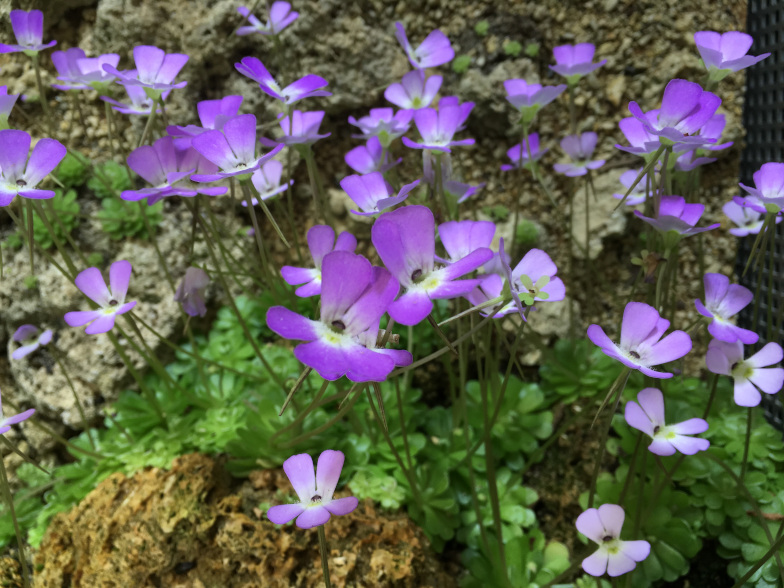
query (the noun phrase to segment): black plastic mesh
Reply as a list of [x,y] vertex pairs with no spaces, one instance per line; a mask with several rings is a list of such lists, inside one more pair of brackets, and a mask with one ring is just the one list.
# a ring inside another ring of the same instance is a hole
[[[746,71],[746,91],[743,122],[747,132],[746,145],[741,157],[740,177],[744,184],[753,186],[753,174],[766,162],[784,162],[784,0],[748,0],[747,32],[755,39],[750,54],[755,55],[770,52],[771,56]],[[752,304],[739,314],[739,324],[760,334],[758,348],[770,341],[781,343],[784,339],[784,326],[769,333],[769,315],[773,325],[782,324],[777,319],[784,303],[784,223],[780,223],[777,229],[772,271],[769,246],[765,254],[765,261],[760,288],[758,318],[754,321]],[[767,420],[784,434],[784,411],[779,394],[773,395],[763,394],[762,404]],[[750,236],[740,240],[737,264],[738,276],[742,275],[755,237]],[[739,282],[756,293],[759,277],[755,259],[754,265]]]

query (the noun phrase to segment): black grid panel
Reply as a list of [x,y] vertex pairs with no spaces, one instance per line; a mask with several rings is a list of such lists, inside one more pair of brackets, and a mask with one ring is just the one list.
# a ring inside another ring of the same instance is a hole
[[[755,39],[750,54],[755,55],[770,52],[770,57],[746,70],[746,90],[743,123],[746,129],[746,146],[741,156],[740,179],[745,185],[753,185],[753,174],[766,162],[784,162],[784,0],[748,0],[747,32]],[[784,343],[784,325],[775,330],[775,326],[784,324],[779,318],[784,302],[784,221],[777,227],[772,267],[770,247],[766,248],[762,273],[758,273],[757,261],[739,281],[755,293],[761,276],[758,317],[754,322],[752,304],[739,314],[739,324],[758,333],[761,337],[756,349],[770,341]],[[784,410],[779,393],[775,395],[764,394],[762,403],[766,417],[771,424],[784,433]],[[740,239],[737,263],[738,277],[742,274],[752,248],[754,235]]]

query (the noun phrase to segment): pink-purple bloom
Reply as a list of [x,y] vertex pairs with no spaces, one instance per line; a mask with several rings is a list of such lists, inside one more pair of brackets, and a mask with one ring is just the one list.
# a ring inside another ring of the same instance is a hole
[[[511,147],[507,152],[507,156],[510,160],[512,164],[504,164],[499,168],[503,171],[510,171],[514,169],[520,169],[522,164],[522,168],[528,168],[532,162],[540,160],[549,150],[548,148],[540,149],[539,137],[538,133],[531,133],[528,137],[528,143],[519,143]],[[528,147],[530,147],[530,154],[528,148]]]
[[347,251],[332,251],[324,256],[322,263],[320,321],[310,320],[282,306],[271,307],[266,314],[268,328],[284,338],[306,341],[293,349],[297,359],[317,372],[322,378],[332,381],[344,376],[353,382],[384,381],[396,365],[409,365],[412,361],[411,353],[404,351],[376,347],[380,319],[399,291],[399,283],[386,269],[372,266],[366,258]]
[[64,84],[52,84],[54,88],[65,91],[70,90],[84,90],[92,88],[101,91],[106,91],[108,85],[115,80],[115,76],[103,70],[103,65],[107,64],[113,67],[118,65],[120,58],[119,54],[105,54],[95,58],[88,58],[82,49],[75,47],[62,51],[55,51],[52,55],[52,61],[58,73],[58,78]]
[[429,107],[440,88],[442,83],[442,77],[437,75],[426,77],[425,71],[415,70],[404,75],[401,82],[391,84],[384,93],[385,99],[402,109],[416,109]]
[[767,212],[776,213],[780,212],[784,205],[784,163],[770,162],[762,165],[760,169],[753,174],[754,187],[750,187],[740,183],[740,187],[753,196],[757,198]]
[[[285,183],[281,183],[283,167],[283,163],[276,160],[269,160],[253,173],[251,177],[251,181],[258,194],[258,198],[252,197],[252,205],[256,206],[260,200],[265,201],[283,192],[294,183],[293,179]],[[242,205],[247,207],[247,202],[243,200]]]
[[454,140],[454,136],[465,119],[461,107],[453,104],[444,105],[440,103],[438,111],[428,108],[416,110],[414,114],[414,120],[421,137],[421,142],[415,142],[404,136],[402,140],[407,147],[417,149],[429,149],[429,150],[450,153],[453,146],[465,146],[474,144],[474,139]]
[[508,261],[508,257],[504,249],[504,240],[500,238],[498,258],[501,264],[501,269],[510,290],[512,301],[521,317],[526,320],[524,312],[526,307],[532,307],[536,301],[559,301],[565,299],[565,286],[560,278],[556,277],[557,267],[547,253],[539,249],[530,249],[513,270]]
[[290,2],[279,0],[272,3],[269,12],[269,18],[267,22],[263,23],[255,16],[250,11],[247,7],[241,6],[236,9],[250,24],[238,28],[236,34],[240,36],[253,34],[270,35],[278,35],[298,18],[299,12],[292,11]]
[[712,31],[699,31],[694,34],[694,40],[701,57],[712,81],[719,81],[731,73],[736,72],[751,66],[770,56],[770,52],[757,56],[752,56],[747,54],[753,43],[753,38],[744,32],[730,31],[723,34]]
[[315,111],[303,112],[295,109],[290,116],[283,116],[279,118],[279,123],[284,135],[274,141],[288,146],[301,145],[310,145],[323,138],[329,137],[332,133],[319,134],[319,128],[325,114],[325,111]]
[[0,131],[0,208],[9,205],[17,195],[21,197],[35,199],[46,199],[54,197],[54,191],[38,189],[37,185],[57,167],[66,154],[66,148],[55,139],[45,138],[38,141],[30,154],[31,136],[22,130],[7,129]]
[[474,251],[481,248],[490,248],[496,229],[495,223],[488,221],[480,221],[464,220],[462,221],[451,221],[443,223],[438,227],[439,237],[450,259],[446,260],[437,257],[436,260],[448,263],[454,263],[466,257]]
[[173,137],[192,137],[202,133],[207,130],[221,130],[226,122],[230,119],[239,115],[239,110],[244,98],[239,95],[229,95],[221,99],[200,101],[197,105],[197,112],[202,126],[191,125],[183,126],[171,126],[167,127],[167,133]]
[[716,142],[713,139],[699,135],[699,130],[713,117],[722,100],[713,93],[703,90],[699,84],[680,79],[673,79],[667,85],[664,91],[661,108],[644,113],[636,102],[630,102],[628,108],[632,115],[639,120],[648,132],[659,137],[661,144],[672,147],[674,151],[682,151]]
[[0,130],[7,129],[8,127],[8,118],[16,102],[20,95],[18,94],[8,94],[7,86],[0,86]]
[[[642,204],[646,201],[646,191],[648,188],[648,173],[641,178],[641,179],[634,187],[624,202],[627,206],[634,206]],[[631,188],[634,182],[643,168],[638,169],[628,170],[620,175],[619,181],[626,189],[621,193],[614,193],[613,197],[620,200],[624,198],[625,193]],[[654,171],[651,181],[651,195],[658,191],[658,179]]]
[[38,52],[56,45],[58,41],[52,41],[45,44],[42,42],[43,32],[43,13],[39,10],[23,11],[25,10],[11,10],[10,17],[12,28],[17,41],[17,45],[9,44],[0,44],[0,53],[4,53],[23,52],[29,56]]
[[516,109],[520,111],[524,124],[530,123],[535,117],[539,110],[557,98],[562,93],[566,90],[567,86],[562,84],[555,86],[543,86],[540,84],[532,84],[522,79],[512,79],[504,81],[504,85],[507,95],[507,99]]
[[581,77],[593,71],[607,63],[606,59],[599,62],[592,62],[595,52],[595,46],[590,43],[581,43],[574,45],[564,45],[553,47],[553,53],[556,65],[549,66],[551,70],[566,78],[569,85],[573,85],[577,83]]
[[3,413],[2,403],[0,401],[0,435],[4,434],[10,430],[11,426],[22,422],[30,418],[35,413],[35,409],[29,409],[16,415],[9,417],[5,417]]
[[187,81],[175,83],[174,80],[189,59],[189,55],[173,53],[169,54],[157,47],[144,45],[134,47],[133,52],[136,69],[121,71],[109,64],[103,64],[104,71],[117,77],[117,83],[127,86],[141,86],[150,98],[156,100],[162,97],[163,92],[182,88],[187,85]]
[[625,308],[622,322],[620,344],[616,344],[608,337],[600,326],[595,324],[590,325],[587,331],[588,338],[608,356],[619,361],[629,368],[637,370],[650,377],[660,379],[672,378],[673,373],[654,371],[653,366],[669,363],[686,355],[692,349],[692,340],[685,331],[674,331],[662,339],[663,335],[670,325],[670,321],[660,317],[658,311],[648,304],[637,302],[629,302]]
[[569,163],[562,163],[554,164],[554,170],[569,177],[575,177],[585,175],[591,170],[597,169],[604,165],[605,160],[591,160],[594,151],[598,140],[597,134],[593,132],[585,132],[578,135],[569,135],[562,139],[560,143],[561,148],[565,151],[572,161]]
[[419,185],[420,179],[402,187],[396,196],[394,190],[384,178],[382,172],[374,172],[365,175],[350,175],[341,180],[340,184],[342,188],[359,208],[359,211],[354,210],[350,212],[362,216],[372,216],[403,202],[408,196],[411,191]]
[[372,136],[367,141],[365,145],[358,146],[350,150],[344,157],[346,164],[359,174],[368,174],[376,171],[384,173],[402,161],[402,157],[394,161],[390,161],[389,153],[381,144],[380,139],[376,136]]
[[322,89],[328,85],[328,80],[313,74],[308,74],[284,88],[280,86],[258,58],[252,57],[245,57],[238,63],[234,64],[238,72],[259,84],[259,88],[265,93],[287,105],[290,105],[300,100],[311,97],[331,96],[331,92]]
[[290,285],[301,285],[295,292],[296,296],[305,297],[319,295],[321,291],[322,274],[321,270],[324,257],[332,251],[343,251],[354,252],[357,245],[357,239],[350,233],[341,231],[336,240],[334,230],[328,225],[315,225],[307,232],[307,241],[314,264],[314,268],[304,268],[285,266],[281,267],[281,276]]
[[592,508],[585,511],[576,519],[576,526],[578,531],[599,545],[599,549],[583,560],[582,567],[585,572],[593,576],[602,576],[605,572],[612,577],[616,577],[631,571],[636,567],[636,563],[643,561],[648,557],[651,547],[648,541],[643,540],[627,541],[622,541],[620,537],[625,515],[623,508],[619,505],[605,504],[597,508]]
[[19,360],[32,353],[37,349],[42,346],[48,345],[51,341],[54,333],[49,329],[43,331],[35,325],[26,324],[19,327],[15,332],[12,339],[21,345],[13,352],[11,357],[15,360]]
[[[734,199],[724,204],[722,208],[724,214],[737,226],[728,230],[731,234],[740,237],[759,233],[764,223],[764,216],[766,209],[756,197],[750,196],[746,198],[738,198],[739,202]],[[782,217],[779,213],[774,220],[777,224],[782,221]],[[749,205],[752,200],[754,201],[754,206]]]
[[756,333],[732,324],[729,319],[746,307],[753,300],[753,293],[747,288],[737,284],[730,284],[729,278],[723,274],[711,273],[706,273],[704,277],[705,303],[698,299],[695,300],[696,309],[702,315],[712,320],[708,327],[709,333],[717,339],[728,342],[734,342],[738,340],[747,345],[756,343],[759,337]]
[[64,316],[65,321],[69,326],[76,327],[88,325],[85,330],[85,334],[98,334],[107,332],[113,328],[116,316],[123,314],[129,311],[136,305],[136,301],[125,302],[132,269],[130,262],[123,260],[112,263],[109,272],[110,284],[108,288],[99,268],[94,267],[88,268],[79,273],[75,280],[75,284],[83,293],[101,308],[95,310],[67,312]]
[[346,456],[341,451],[324,450],[319,457],[315,475],[312,457],[308,454],[298,454],[290,457],[283,463],[283,468],[299,498],[299,503],[274,506],[268,510],[267,515],[270,521],[276,524],[285,524],[296,518],[296,525],[301,528],[308,529],[325,524],[329,520],[331,515],[341,516],[352,512],[359,506],[357,497],[333,498]]
[[363,138],[378,137],[382,146],[388,147],[390,143],[408,131],[414,111],[410,110],[400,110],[395,113],[393,108],[371,108],[369,115],[359,119],[349,116],[347,121],[361,130],[362,135],[355,135],[354,138]]
[[700,229],[695,226],[703,214],[705,205],[697,203],[686,203],[684,198],[679,196],[661,196],[657,217],[653,218],[644,216],[640,211],[633,211],[637,217],[651,225],[659,232],[675,234],[684,237],[715,229],[721,225],[717,223]]
[[743,345],[740,340],[730,343],[714,339],[709,345],[706,357],[706,363],[708,370],[715,374],[731,376],[734,381],[734,400],[737,405],[745,407],[757,406],[761,401],[761,391],[767,394],[775,394],[781,390],[784,383],[784,368],[778,367],[769,367],[779,363],[783,356],[781,345],[771,342],[750,357],[744,360],[744,352]]
[[455,54],[447,37],[439,30],[432,31],[417,48],[413,48],[407,37],[405,29],[401,22],[396,22],[396,38],[404,50],[412,66],[417,70],[421,70],[442,65],[452,60]]
[[[619,127],[630,145],[624,146],[616,143],[615,147],[619,149],[642,157],[648,162],[657,152],[661,145],[660,141],[658,136],[648,131],[646,127],[641,121],[634,117],[627,117],[619,121]],[[655,122],[655,114],[650,112],[645,115],[650,121]]]
[[479,283],[477,279],[457,280],[493,257],[489,248],[480,247],[462,259],[443,267],[435,268],[435,224],[432,212],[425,206],[415,205],[382,214],[373,225],[371,233],[372,242],[385,265],[407,291],[390,305],[388,312],[395,321],[404,325],[415,325],[428,316],[432,310],[434,299],[447,299],[465,295]]
[[682,422],[666,426],[664,401],[662,392],[655,388],[645,388],[637,394],[637,402],[629,401],[625,408],[625,419],[628,425],[644,433],[653,439],[648,448],[652,453],[661,456],[671,456],[677,451],[685,455],[693,455],[700,451],[708,450],[710,443],[707,439],[689,437],[693,435],[705,432],[708,428],[708,423],[702,418],[692,418]]
[[[158,106],[156,106],[156,101],[149,97],[142,86],[130,86],[126,85],[124,88],[130,100],[130,104],[124,103],[107,96],[100,96],[101,100],[110,104],[114,110],[123,114],[134,115],[151,115],[153,108],[156,108],[156,114],[160,114],[163,110]],[[161,100],[165,101],[171,91],[167,90],[161,93]]]
[[207,312],[204,293],[210,281],[208,276],[204,270],[194,267],[189,267],[186,272],[177,289],[174,296],[174,300],[181,303],[184,312],[190,316],[205,316]]

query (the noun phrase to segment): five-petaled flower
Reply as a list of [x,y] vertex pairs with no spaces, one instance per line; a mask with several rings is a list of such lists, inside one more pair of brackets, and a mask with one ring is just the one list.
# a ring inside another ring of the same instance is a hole
[[260,60],[254,57],[244,57],[239,63],[235,63],[235,67],[238,72],[259,84],[259,88],[265,93],[287,105],[292,104],[307,97],[322,97],[331,96],[330,92],[323,90],[328,84],[328,80],[310,73],[282,89]]
[[308,529],[325,524],[332,515],[341,516],[352,512],[359,506],[357,497],[333,498],[346,456],[341,451],[326,450],[320,454],[315,474],[312,458],[309,454],[298,454],[290,457],[283,463],[283,468],[299,498],[300,503],[273,506],[268,510],[267,515],[270,521],[276,524],[286,524],[296,517],[296,525],[301,528]]
[[156,46],[135,46],[133,52],[136,69],[125,71],[120,71],[110,64],[103,64],[104,71],[117,77],[117,83],[127,86],[140,86],[151,99],[156,100],[161,99],[163,92],[182,88],[187,85],[187,81],[174,83],[174,80],[189,59],[189,55],[173,53],[169,54]]
[[329,225],[315,225],[307,232],[307,242],[315,268],[303,268],[284,265],[281,269],[281,276],[290,285],[301,285],[295,292],[296,296],[305,297],[320,295],[322,275],[321,269],[324,256],[333,251],[343,251],[354,252],[358,242],[352,233],[342,232],[335,239],[335,232]]
[[415,69],[420,70],[438,66],[447,63],[453,59],[455,54],[448,39],[444,33],[437,29],[431,32],[417,48],[413,48],[407,37],[405,29],[401,22],[396,22],[396,38],[403,48],[411,64]]
[[781,390],[784,383],[784,368],[778,367],[770,367],[780,362],[784,354],[780,345],[772,342],[767,344],[751,357],[744,359],[744,350],[741,340],[730,343],[714,339],[709,345],[706,357],[706,363],[708,370],[715,374],[731,376],[734,381],[734,401],[738,406],[749,407],[757,406],[761,400],[760,390],[767,394],[775,394]]
[[708,327],[709,333],[717,339],[728,342],[739,340],[745,344],[755,344],[760,336],[750,330],[739,327],[731,323],[729,319],[749,304],[753,298],[752,292],[746,287],[736,284],[730,284],[729,278],[723,274],[707,273],[704,276],[705,303],[698,299],[694,300],[697,311],[702,315],[712,320]]
[[238,28],[235,34],[242,36],[256,33],[263,35],[277,35],[281,32],[298,18],[299,13],[291,10],[291,5],[289,2],[278,0],[271,5],[269,12],[269,18],[267,22],[263,23],[244,6],[238,7],[237,10],[250,24]]
[[566,78],[569,85],[573,85],[577,83],[581,77],[597,69],[607,63],[606,59],[599,62],[592,62],[595,51],[595,46],[590,43],[581,43],[574,45],[564,45],[553,47],[553,54],[557,65],[549,66],[551,70]]
[[42,331],[36,325],[26,324],[19,327],[15,332],[13,336],[14,341],[22,345],[12,353],[12,359],[19,360],[32,353],[41,346],[45,346],[52,341],[53,332],[49,329]]
[[576,519],[576,526],[578,531],[599,545],[599,549],[590,556],[584,559],[582,563],[583,570],[593,576],[602,576],[606,571],[612,578],[631,571],[636,567],[636,563],[640,562],[647,558],[650,552],[650,543],[644,540],[628,541],[621,541],[620,536],[625,516],[622,506],[611,504],[605,504],[597,508],[592,508],[585,511]]
[[393,83],[386,89],[384,95],[387,100],[402,109],[417,109],[430,106],[442,83],[442,77],[435,75],[426,78],[425,71],[415,70],[404,75],[400,83]]
[[26,420],[32,416],[35,412],[35,409],[29,409],[16,415],[9,417],[5,417],[3,413],[2,404],[0,399],[0,435],[4,434],[10,430],[12,425],[17,424]]
[[28,55],[35,55],[40,51],[51,47],[57,44],[57,41],[52,41],[46,44],[42,43],[43,31],[43,13],[39,10],[23,11],[25,10],[11,10],[10,17],[12,28],[17,41],[17,45],[7,44],[0,44],[0,53],[4,53],[23,52]]
[[772,55],[768,53],[757,56],[752,56],[747,54],[753,43],[753,38],[744,32],[730,31],[723,34],[712,31],[699,31],[694,34],[694,40],[704,64],[708,70],[710,79],[716,83],[731,73],[736,72],[751,66]]
[[12,129],[0,130],[0,207],[9,205],[17,194],[22,197],[33,199],[46,199],[55,197],[55,191],[37,189],[37,185],[50,173],[54,170],[66,154],[66,148],[55,139],[45,138],[38,141],[30,154],[31,135],[23,131]]
[[108,288],[99,269],[95,267],[88,268],[79,273],[75,280],[75,284],[83,293],[101,308],[88,311],[75,311],[69,312],[64,315],[65,322],[70,326],[75,327],[86,325],[85,333],[90,335],[108,332],[114,327],[116,317],[129,311],[136,305],[136,301],[125,302],[132,269],[131,263],[125,260],[113,262],[109,271],[110,284]]

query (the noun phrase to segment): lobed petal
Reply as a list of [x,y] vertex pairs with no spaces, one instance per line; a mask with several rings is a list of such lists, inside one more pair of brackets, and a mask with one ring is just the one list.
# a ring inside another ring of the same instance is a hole
[[283,469],[296,492],[302,504],[310,504],[312,498],[316,493],[316,478],[314,470],[313,460],[310,455],[306,453],[291,455],[283,464]]

